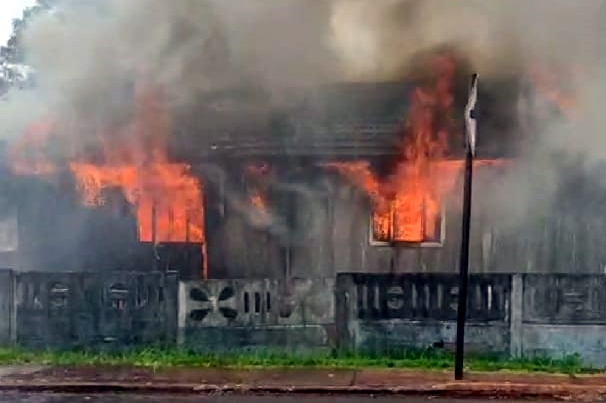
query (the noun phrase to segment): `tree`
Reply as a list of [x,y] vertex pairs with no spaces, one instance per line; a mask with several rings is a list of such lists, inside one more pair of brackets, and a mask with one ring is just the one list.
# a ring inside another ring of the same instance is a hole
[[22,88],[31,84],[32,74],[31,68],[24,64],[24,53],[22,43],[23,33],[31,20],[42,13],[48,12],[56,6],[59,0],[37,0],[37,4],[24,10],[21,17],[13,20],[12,27],[12,33],[5,45],[0,47],[0,95],[4,95],[11,87],[17,87]]

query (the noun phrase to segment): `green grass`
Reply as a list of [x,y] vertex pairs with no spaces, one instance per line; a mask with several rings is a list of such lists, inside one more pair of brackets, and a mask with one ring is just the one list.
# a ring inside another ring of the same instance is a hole
[[[410,350],[395,352],[385,355],[359,353],[355,354],[321,353],[292,353],[267,351],[211,354],[177,349],[155,348],[136,349],[119,353],[83,351],[34,351],[15,348],[0,348],[0,365],[19,364],[37,364],[67,366],[127,366],[161,368],[171,367],[216,368],[344,368],[404,368],[428,370],[445,370],[453,367],[453,354],[438,350]],[[515,360],[501,358],[496,356],[468,356],[465,362],[466,369],[474,371],[499,371],[506,370],[518,372],[539,372],[573,374],[596,373],[597,369],[584,366],[576,355],[557,360],[545,358],[519,359]]]

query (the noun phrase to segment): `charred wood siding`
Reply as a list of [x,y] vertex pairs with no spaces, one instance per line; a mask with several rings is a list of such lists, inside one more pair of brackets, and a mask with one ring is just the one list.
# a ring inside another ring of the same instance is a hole
[[242,190],[243,182],[233,183],[220,182],[214,181],[214,186],[210,184],[206,188],[206,209],[205,213],[207,250],[210,278],[279,278],[284,277],[287,252],[284,242],[278,233],[272,231],[272,223],[256,223],[251,213],[251,207]]
[[[435,247],[378,246],[370,242],[370,223],[371,207],[367,196],[338,176],[313,174],[311,179],[296,183],[300,190],[281,200],[281,207],[274,212],[276,220],[286,220],[286,212],[290,215],[288,231],[280,232],[265,228],[253,228],[243,214],[227,206],[226,218],[216,217],[208,235],[209,264],[211,277],[227,278],[274,276],[313,277],[330,277],[343,272],[386,273],[456,273],[460,245],[461,183],[457,183],[445,205],[445,231],[443,245]],[[475,273],[603,273],[606,265],[606,249],[602,246],[606,230],[604,204],[598,203],[600,192],[580,195],[577,187],[568,188],[552,196],[559,201],[567,199],[572,202],[550,204],[520,216],[514,216],[523,206],[516,206],[517,200],[512,196],[510,200],[502,190],[501,178],[507,167],[477,169],[473,194],[470,270]]]

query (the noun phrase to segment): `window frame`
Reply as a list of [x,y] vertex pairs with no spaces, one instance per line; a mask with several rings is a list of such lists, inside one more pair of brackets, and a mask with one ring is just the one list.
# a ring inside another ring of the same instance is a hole
[[414,242],[402,241],[379,241],[374,238],[373,223],[373,219],[374,211],[372,205],[370,207],[370,212],[368,222],[368,234],[369,244],[372,246],[381,247],[398,246],[414,248],[439,248],[444,246],[446,229],[446,209],[443,202],[440,209],[440,223],[438,240]]

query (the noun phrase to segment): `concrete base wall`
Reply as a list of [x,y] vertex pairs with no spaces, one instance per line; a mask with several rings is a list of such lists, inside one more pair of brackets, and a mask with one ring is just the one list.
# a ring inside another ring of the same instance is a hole
[[532,325],[528,324],[524,325],[522,337],[523,341],[523,357],[530,357],[534,356],[560,358],[574,354],[578,354],[580,358],[583,362],[593,366],[602,367],[606,366],[606,326],[570,325]]
[[[353,329],[356,349],[375,352],[388,352],[393,349],[398,350],[403,350],[407,348],[417,348],[422,349],[442,346],[450,350],[456,342],[456,322],[451,321],[445,322],[423,322],[399,320],[387,320],[379,323],[361,322],[356,323]],[[484,324],[467,324],[465,337],[466,345],[466,352],[509,354],[509,326],[497,323],[488,323]]]
[[16,328],[14,307],[14,282],[15,280],[13,271],[0,269],[0,344],[7,345],[15,341],[16,333]]
[[[31,348],[66,348],[81,347],[112,350],[147,344],[180,345],[194,350],[216,353],[265,350],[298,352],[338,349],[351,351],[384,353],[410,348],[453,347],[456,341],[457,276],[448,274],[340,274],[337,279],[241,280],[213,280],[178,282],[175,275],[159,273],[40,273],[0,270],[0,345],[16,344]],[[470,276],[465,351],[523,357],[562,357],[577,353],[586,364],[602,367],[606,365],[606,275],[501,275],[488,274]]]
[[[496,353],[516,358],[537,356],[559,358],[576,354],[588,365],[606,367],[606,315],[600,307],[606,307],[606,275],[512,275],[508,277],[488,275],[470,276],[467,325],[465,334],[466,352]],[[452,319],[456,311],[453,296],[457,296],[456,275],[375,275],[341,274],[337,281],[338,340],[342,349],[380,352],[410,347],[424,348],[442,345],[448,348],[456,342],[456,322]]]
[[12,302],[16,326],[13,337],[19,345],[31,348],[48,348],[67,349],[75,347],[87,347],[113,350],[141,344],[175,343],[177,318],[177,276],[160,273],[47,273],[25,272],[14,274],[14,297]]
[[307,350],[328,349],[335,345],[334,279],[292,279],[288,281],[266,280],[213,280],[189,282],[181,282],[179,289],[179,343],[191,349],[214,352],[221,351],[260,350]]

